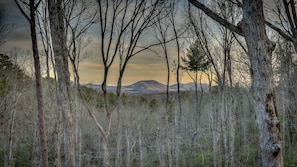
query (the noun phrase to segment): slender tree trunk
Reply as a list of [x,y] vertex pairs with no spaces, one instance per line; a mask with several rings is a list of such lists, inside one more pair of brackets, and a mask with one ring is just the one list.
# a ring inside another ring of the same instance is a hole
[[275,48],[275,44],[269,40],[266,34],[263,10],[263,1],[245,0],[243,3],[243,28],[248,49],[248,53],[252,68],[252,76],[253,82],[252,86],[254,107],[256,114],[256,119],[259,137],[259,157],[258,166],[269,167],[283,167],[281,134],[280,131],[280,123],[276,105],[276,94],[275,96],[272,62],[272,53]]
[[107,93],[107,80],[108,70],[105,66],[103,80],[101,87],[101,88],[103,92],[104,108],[104,113],[105,111],[107,115],[109,113],[108,109],[109,111],[108,107],[109,108]]
[[[217,126],[217,120],[216,122],[217,116],[215,115],[217,115],[215,110],[216,108],[216,102],[215,102],[211,100],[209,104],[210,106],[209,105],[210,119],[210,123],[211,121],[210,127],[212,131],[212,136],[213,144],[212,142],[213,150],[213,159],[214,159],[213,163],[213,167],[217,167],[218,165],[217,154],[219,151],[217,141],[217,130],[216,132]],[[210,98],[212,98],[212,94],[210,92],[209,97]]]
[[173,27],[175,39],[177,50],[177,67],[176,76],[177,86],[178,104],[178,109],[175,114],[175,126],[174,124],[175,129],[174,133],[175,145],[175,167],[179,167],[179,150],[180,152],[179,145],[179,139],[181,128],[180,123],[181,125],[182,111],[181,99],[180,84],[179,72],[180,62],[180,48],[179,37],[176,26],[174,17],[172,14],[171,22]]
[[166,134],[167,142],[166,140],[167,146],[167,151],[168,163],[168,167],[173,167],[173,163],[172,152],[172,143],[171,139],[173,135],[172,134],[172,130],[170,125],[173,125],[167,120],[166,130]]
[[[106,116],[107,122],[106,127],[104,131],[105,134],[104,135],[102,129],[101,132],[103,135],[103,152],[104,150],[103,159],[103,163],[104,167],[108,167],[110,166],[109,141],[109,135],[112,121],[111,116],[112,112],[112,108],[108,102],[107,85],[107,76],[108,72],[105,68],[104,82],[103,80],[102,86],[104,102],[104,110],[106,114]],[[118,91],[120,92],[120,90],[117,90],[117,94],[119,94]],[[118,101],[118,97],[117,95],[117,99]],[[117,82],[122,82],[120,81],[119,81]],[[116,103],[118,103],[117,101]]]
[[42,90],[41,77],[40,63],[38,50],[37,43],[36,31],[35,26],[36,26],[35,19],[35,7],[34,0],[30,0],[30,13],[31,21],[30,26],[31,34],[32,46],[34,62],[35,76],[36,87],[36,91],[38,110],[39,127],[40,133],[41,147],[42,163],[43,167],[47,167],[48,165],[48,158],[47,143],[47,139],[45,123],[44,114],[44,106]]
[[[41,159],[39,158],[40,152],[36,150],[39,149],[38,144],[40,143],[36,141],[39,139],[38,131],[37,133],[38,129],[36,128],[39,128],[37,124],[38,121],[34,120],[33,123],[34,121],[33,125],[34,127],[33,134],[32,151],[32,155],[31,166],[37,166],[39,165],[38,161]],[[38,118],[37,116],[36,118]]]
[[195,81],[194,79],[195,84],[194,82],[195,88],[195,103],[196,119],[196,131],[198,130],[198,126],[200,115],[199,106],[198,101],[199,103],[198,94],[198,83],[197,85],[198,79],[197,81],[198,77],[198,71],[195,71]]
[[126,167],[130,167],[130,156],[131,158],[130,151],[130,141],[128,131],[128,129],[125,130],[126,145]]
[[223,141],[223,148],[224,152],[223,152],[225,160],[224,161],[224,166],[227,167],[229,166],[230,158],[229,160],[230,151],[229,153],[228,131],[229,124],[228,123],[228,104],[226,104],[225,99],[225,95],[223,94],[224,101],[223,104],[224,112],[222,114],[222,125]]
[[[167,150],[168,162],[168,166],[171,167],[173,163],[171,149],[172,151],[171,144],[171,125],[170,127],[172,120],[172,115],[170,107],[169,93],[170,79],[170,68],[168,55],[167,46],[168,45],[164,44],[163,47],[166,63],[167,76],[166,79],[166,102],[165,106],[166,116],[166,136],[167,142],[166,140],[167,146]],[[162,32],[163,40],[163,42],[166,42],[165,36]]]
[[235,167],[235,138],[236,122],[235,112],[236,110],[236,101],[234,97],[234,95],[232,95],[231,98],[231,105],[230,122],[230,141],[229,145],[230,151],[230,165],[231,167]]
[[63,121],[64,139],[64,154],[65,158],[64,165],[68,167],[75,167],[75,147],[74,126],[71,106],[70,99],[71,99],[70,92],[70,76],[68,66],[68,54],[66,44],[66,39],[64,19],[64,14],[63,10],[62,1],[55,2],[48,0],[49,16],[50,17],[51,33],[53,46],[55,63],[55,67],[57,74],[58,93],[57,102],[61,112],[62,112]]
[[31,39],[34,63],[35,74],[36,92],[37,103],[38,111],[39,131],[41,144],[41,148],[42,162],[43,167],[47,167],[48,165],[48,159],[47,142],[46,129],[45,125],[44,112],[44,106],[42,90],[41,78],[40,61],[39,57],[37,40],[36,33],[36,23],[35,18],[36,14],[36,10],[39,4],[35,4],[35,0],[31,0],[25,5],[28,5],[30,11],[30,15],[27,15],[17,0],[15,0],[15,2],[22,13],[26,18],[30,24]]
[[122,116],[120,112],[119,115],[117,123],[117,149],[116,155],[115,166],[117,167],[121,166],[122,162],[122,151],[121,153],[122,147],[122,137],[123,139],[122,135],[123,137],[122,133],[122,129],[123,125],[121,120],[120,122],[121,119],[119,118]]
[[224,88],[221,88],[221,86],[219,86],[220,88],[219,92],[218,107],[216,122],[216,132],[215,141],[216,151],[215,155],[216,155],[217,166],[221,167],[223,165],[222,162],[222,144],[221,140],[222,132],[222,126],[224,110]]
[[[72,66],[74,78],[74,101],[73,108],[75,115],[74,123],[75,135],[75,163],[76,167],[80,167],[81,165],[81,113],[79,112],[78,105],[78,95],[80,87],[79,88],[80,83],[78,71],[78,64],[76,64],[76,62],[75,58],[71,58],[70,61]],[[75,40],[74,38],[74,53],[76,53],[76,49]]]
[[102,142],[103,146],[103,152],[104,150],[103,160],[103,166],[105,167],[109,167],[110,165],[110,161],[109,156],[110,158],[109,153],[109,141],[108,136],[104,136],[103,139],[103,144]]
[[74,95],[74,101],[75,119],[75,163],[76,167],[80,167],[81,165],[81,114],[78,108],[78,92],[79,82],[76,76]]
[[139,137],[138,141],[139,145],[139,149],[140,163],[140,167],[144,167],[144,159],[143,146],[142,139],[141,128],[139,124],[138,129],[138,139]]
[[8,160],[8,167],[12,167],[14,163],[13,160],[13,141],[14,125],[16,112],[15,108],[15,106],[11,112],[10,120],[9,131],[9,145]]

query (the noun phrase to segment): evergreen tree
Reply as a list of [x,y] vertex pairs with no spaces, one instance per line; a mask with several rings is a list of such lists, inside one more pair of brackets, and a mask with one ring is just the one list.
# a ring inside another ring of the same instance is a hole
[[203,71],[209,68],[210,64],[210,62],[207,57],[198,41],[196,40],[195,42],[191,44],[191,46],[187,49],[187,53],[185,57],[182,57],[182,61],[184,62],[185,66],[181,66],[182,69],[186,69],[185,70],[194,72]]

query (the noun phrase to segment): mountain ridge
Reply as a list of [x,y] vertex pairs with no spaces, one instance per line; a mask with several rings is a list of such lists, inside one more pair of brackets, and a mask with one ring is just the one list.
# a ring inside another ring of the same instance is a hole
[[[166,85],[163,84],[155,80],[141,80],[129,85],[122,86],[122,93],[133,94],[153,94],[166,92]],[[194,82],[189,82],[191,83],[180,83],[180,90],[183,91],[191,91],[195,90],[195,86]],[[95,84],[89,83],[84,85],[84,86],[95,89],[98,92],[102,92],[100,84]],[[204,90],[204,91],[208,91],[208,84],[201,83],[197,83],[197,88],[199,91]],[[169,86],[169,91],[172,92],[176,92],[177,90],[177,83]],[[116,86],[107,86],[107,91],[112,92],[116,92]]]

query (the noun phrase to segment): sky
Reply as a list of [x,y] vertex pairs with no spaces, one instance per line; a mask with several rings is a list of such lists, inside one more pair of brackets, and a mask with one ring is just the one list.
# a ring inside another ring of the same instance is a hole
[[[164,84],[166,83],[166,76],[167,76],[165,60],[160,54],[159,56],[151,52],[147,51],[132,58],[130,62],[127,66],[127,68],[123,78],[123,85],[126,85],[134,83],[140,80],[156,80]],[[22,15],[13,0],[0,0],[0,9],[5,11],[5,21],[10,24],[14,27],[11,33],[8,35],[7,40],[0,48],[0,53],[5,53],[9,52],[15,48],[18,48],[24,50],[31,50],[31,44],[29,24],[28,24],[26,19]],[[83,59],[79,66],[79,70],[80,78],[81,83],[101,83],[103,76],[103,65],[101,61],[99,46],[99,39],[100,41],[98,25],[95,25],[90,28],[87,35],[92,38],[92,42],[87,46],[83,53],[88,56]],[[110,74],[108,78],[108,85],[116,85],[117,82],[118,72],[116,65],[111,68]],[[185,73],[181,73],[181,82],[184,83],[192,82],[189,76]],[[176,76],[171,72],[171,77],[170,84],[176,84]],[[175,49],[171,47],[168,54],[176,56]],[[172,57],[170,61],[173,61]],[[28,55],[29,57],[33,55]],[[40,45],[39,51],[41,47]]]

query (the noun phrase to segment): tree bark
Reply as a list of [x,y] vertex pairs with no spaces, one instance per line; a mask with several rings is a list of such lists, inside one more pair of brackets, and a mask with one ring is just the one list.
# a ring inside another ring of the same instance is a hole
[[13,165],[13,140],[14,126],[16,111],[15,107],[13,107],[13,111],[12,109],[10,117],[9,133],[9,146],[8,161],[8,167],[12,167]]
[[130,152],[130,142],[128,129],[126,129],[125,132],[126,146],[126,167],[130,167],[130,161],[131,157]]
[[138,129],[138,139],[139,149],[140,163],[140,167],[144,167],[144,159],[143,146],[142,139],[141,128],[139,124]]
[[244,31],[246,43],[248,48],[248,56],[249,56],[252,68],[252,77],[253,81],[252,85],[254,108],[256,115],[256,119],[259,137],[259,158],[258,165],[265,167],[279,167],[283,166],[282,157],[282,146],[280,128],[280,122],[278,116],[274,86],[272,63],[272,53],[275,48],[275,44],[269,40],[266,34],[263,10],[263,1],[245,0],[243,3],[243,23],[242,27]]
[[189,2],[205,12],[209,16],[231,30],[245,37],[246,42],[248,49],[248,54],[251,64],[251,70],[253,82],[252,81],[253,106],[256,113],[256,117],[259,139],[259,157],[258,166],[273,167],[271,166],[283,167],[282,148],[280,125],[276,104],[276,97],[275,95],[272,62],[272,53],[275,48],[275,44],[268,39],[265,28],[265,23],[263,9],[263,1],[257,0],[244,0],[242,5],[243,11],[243,19],[238,26],[234,26],[227,21],[223,19],[215,13],[199,2],[195,0],[189,0]]
[[109,152],[109,141],[108,136],[104,136],[103,139],[103,144],[102,142],[104,152],[103,161],[103,165],[104,167],[108,167],[110,166],[110,162],[109,157],[110,159]]
[[30,0],[30,15],[31,19],[30,26],[31,34],[32,46],[34,62],[35,75],[36,89],[37,102],[38,108],[38,112],[39,126],[41,145],[42,163],[43,167],[47,167],[48,165],[48,158],[47,143],[47,139],[45,123],[44,114],[44,106],[42,90],[41,77],[40,63],[38,51],[37,42],[36,31],[35,26],[35,7],[34,0]]
[[235,135],[236,125],[236,119],[235,115],[236,109],[236,101],[233,94],[231,96],[231,109],[230,113],[231,112],[229,117],[230,119],[230,141],[229,145],[230,149],[230,167],[235,167],[235,141],[236,133]]
[[70,97],[70,76],[68,66],[68,57],[66,43],[66,39],[64,19],[64,14],[61,0],[55,2],[48,0],[49,15],[50,17],[51,33],[54,53],[55,67],[57,74],[57,83],[58,91],[57,102],[60,109],[62,113],[64,129],[64,153],[65,159],[64,163],[66,167],[67,166],[75,167],[75,149],[74,126],[71,108]]
[[39,130],[41,145],[42,165],[43,167],[47,167],[48,165],[48,160],[47,141],[46,128],[45,124],[44,113],[44,106],[42,90],[41,78],[40,61],[39,57],[37,40],[36,33],[36,23],[35,19],[36,13],[35,13],[40,1],[39,1],[36,5],[34,0],[30,0],[29,4],[27,4],[30,10],[30,15],[27,15],[17,0],[15,0],[15,2],[22,13],[26,18],[30,24],[31,39],[34,62],[35,75],[36,91],[37,104],[38,110]]

